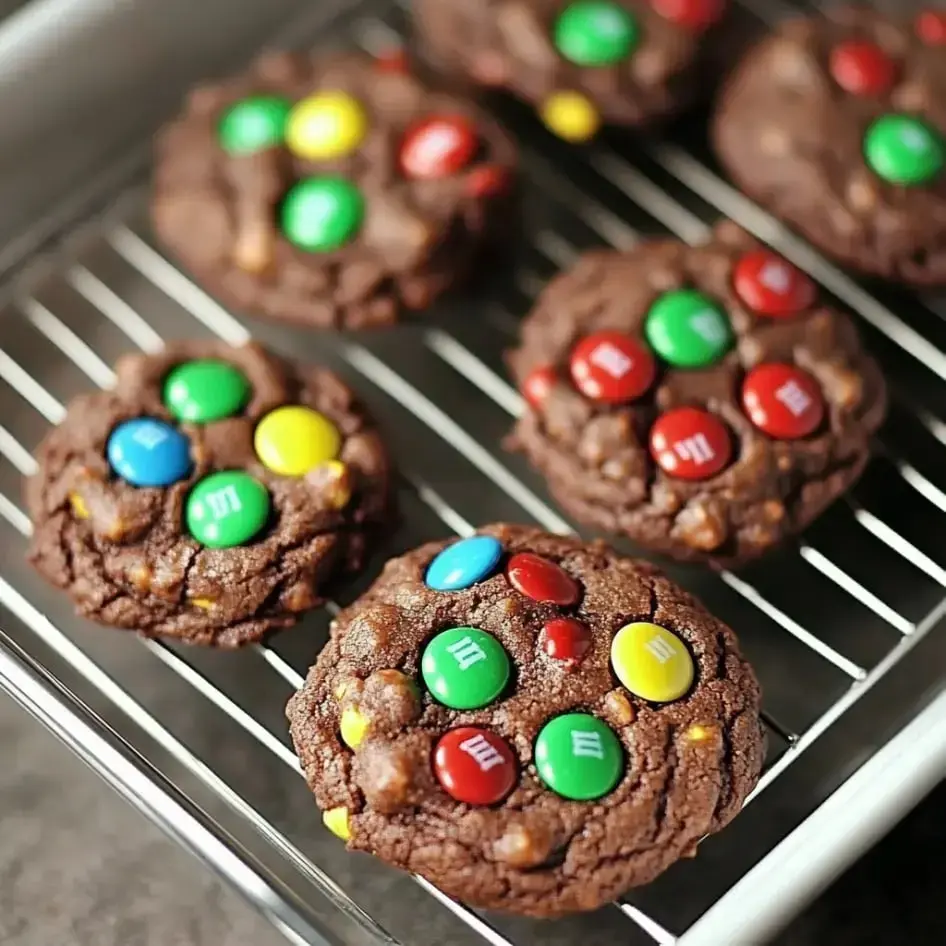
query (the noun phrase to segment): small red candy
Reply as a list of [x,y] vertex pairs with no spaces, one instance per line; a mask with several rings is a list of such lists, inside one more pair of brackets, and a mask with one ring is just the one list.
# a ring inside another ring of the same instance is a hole
[[511,585],[522,594],[534,600],[563,606],[574,605],[580,598],[580,588],[577,582],[555,563],[531,553],[520,553],[513,556],[507,564],[507,576]]
[[876,44],[864,41],[849,41],[835,46],[830,55],[830,69],[832,77],[844,90],[854,95],[875,96],[887,91],[895,82],[897,67],[893,60]]
[[404,49],[400,47],[394,47],[377,54],[375,61],[375,66],[376,70],[382,73],[397,74],[406,74],[410,72],[410,66],[408,57]]
[[669,475],[691,481],[708,479],[723,470],[730,461],[732,450],[731,440],[727,428],[716,416],[704,410],[691,407],[681,407],[666,412],[657,418],[650,432],[650,451],[656,463]]
[[466,192],[472,197],[491,197],[508,192],[510,188],[510,175],[505,167],[498,165],[483,165],[472,170],[466,180]]
[[591,634],[588,626],[573,618],[558,618],[547,621],[543,627],[542,644],[545,653],[552,659],[564,662],[571,668],[578,664],[591,647]]
[[632,401],[643,395],[653,383],[656,373],[656,366],[651,352],[636,339],[615,331],[601,331],[585,337],[573,349],[570,361],[570,371],[575,385],[582,394],[595,401],[616,404]]
[[498,803],[511,791],[517,781],[517,767],[516,758],[507,742],[494,732],[478,727],[462,727],[447,732],[437,743],[434,753],[433,766],[436,777],[447,793],[460,802],[484,806]]
[[745,254],[734,267],[733,282],[735,291],[746,306],[758,314],[773,317],[793,316],[809,308],[814,304],[817,293],[816,285],[808,276],[780,256],[768,250],[758,250]]
[[775,363],[765,363],[751,370],[744,380],[742,391],[743,406],[750,419],[763,432],[776,439],[795,439],[807,436],[817,429],[824,417],[825,406],[821,391],[815,379],[805,371],[790,365]]
[[651,0],[651,5],[655,11],[666,19],[676,24],[689,29],[698,30],[704,29],[716,22],[722,15],[726,7],[726,0]]
[[946,11],[927,10],[918,14],[915,23],[915,30],[918,37],[925,43],[929,45],[946,45]]
[[522,393],[527,402],[535,409],[540,409],[544,403],[557,380],[557,373],[553,366],[541,366],[532,370],[525,379],[522,386]]
[[407,177],[417,179],[432,179],[446,177],[459,171],[468,165],[475,155],[478,148],[478,137],[475,127],[469,119],[459,115],[444,115],[427,118],[415,123],[406,131],[401,145],[400,156],[401,170]]

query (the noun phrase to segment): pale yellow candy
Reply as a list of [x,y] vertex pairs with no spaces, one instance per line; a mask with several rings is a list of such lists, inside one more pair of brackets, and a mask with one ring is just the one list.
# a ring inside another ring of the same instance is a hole
[[331,832],[344,841],[348,841],[351,837],[350,816],[347,808],[343,807],[337,807],[323,812],[322,819],[324,824]]
[[694,675],[693,662],[688,650],[678,637],[660,625],[644,622],[635,622],[622,627],[613,638],[611,649],[611,660],[615,674],[626,689],[638,696],[651,702],[670,702],[684,695],[690,688]]
[[265,416],[257,427],[254,439],[255,450],[261,462],[270,470],[283,476],[303,476],[314,468],[335,458],[341,446],[340,432],[331,421],[319,412],[299,405],[277,408]]
[[590,140],[599,129],[601,122],[600,114],[592,102],[580,93],[572,91],[561,91],[552,94],[541,106],[540,116],[545,125],[554,133],[564,140],[577,143]]
[[296,156],[309,160],[329,160],[345,156],[355,150],[365,138],[368,128],[368,118],[361,104],[349,95],[341,92],[325,92],[310,96],[295,105],[289,115],[285,134],[287,147]]
[[80,519],[88,519],[90,515],[87,505],[82,497],[76,493],[69,493],[69,500],[75,515]]
[[350,748],[355,749],[365,739],[369,726],[369,719],[354,706],[349,706],[343,710],[340,722],[340,731],[342,739]]
[[687,739],[691,742],[704,742],[714,737],[716,731],[715,727],[709,725],[697,724],[693,724],[687,729],[685,734]]
[[204,610],[210,610],[214,605],[213,599],[202,597],[192,598],[190,603],[195,607]]

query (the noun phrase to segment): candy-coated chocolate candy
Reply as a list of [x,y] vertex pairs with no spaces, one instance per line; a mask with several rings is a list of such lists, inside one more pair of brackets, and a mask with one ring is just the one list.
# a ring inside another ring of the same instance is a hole
[[694,679],[694,664],[688,649],[676,635],[660,625],[647,622],[634,622],[622,627],[612,640],[611,661],[614,672],[623,686],[633,694],[647,701],[665,703],[678,699],[687,693]]
[[87,505],[82,496],[72,491],[68,496],[69,501],[74,514],[78,519],[83,520],[90,518],[90,513]]
[[552,718],[540,731],[535,746],[535,764],[541,780],[557,794],[572,800],[593,800],[608,794],[619,783],[624,767],[624,753],[617,736],[601,719],[585,713],[570,713]]
[[301,179],[286,195],[281,209],[281,227],[287,239],[301,249],[311,252],[328,252],[339,248],[352,240],[361,227],[365,212],[364,199],[357,187],[346,179],[335,177]]
[[918,14],[915,23],[916,34],[923,42],[929,45],[946,45],[946,11],[927,10]]
[[288,99],[277,96],[255,96],[238,102],[225,112],[218,125],[218,139],[224,151],[234,155],[244,155],[279,146],[283,143],[287,122],[292,106]]
[[895,81],[897,69],[896,64],[879,46],[870,42],[853,40],[836,45],[830,54],[830,72],[835,81],[842,89],[854,95],[869,96],[878,96],[890,89]]
[[727,316],[718,303],[703,293],[692,289],[682,289],[668,292],[660,296],[651,307],[646,320],[645,331],[648,342],[658,355],[675,367],[694,368],[707,366],[719,360],[733,344],[733,335]]
[[656,366],[650,351],[635,338],[613,331],[600,331],[587,336],[574,347],[570,360],[570,370],[574,384],[582,394],[595,401],[616,404],[630,402],[642,396],[652,386],[656,373]]
[[427,586],[437,591],[454,591],[467,588],[489,577],[495,570],[503,553],[503,546],[498,540],[490,536],[475,535],[460,540],[445,549],[436,556],[427,569],[425,580]]
[[247,473],[240,471],[223,471],[208,476],[196,485],[187,499],[185,517],[189,532],[198,541],[211,548],[226,548],[244,545],[257,536],[267,523],[272,505],[267,488]]
[[906,115],[888,114],[876,120],[867,131],[864,146],[865,156],[868,164],[879,177],[891,184],[907,186],[923,185],[930,182],[940,174],[946,161],[946,143],[941,135],[933,126],[918,118]]
[[541,408],[557,380],[557,372],[553,366],[542,366],[531,371],[524,381],[522,387],[522,393],[527,402],[535,409]]
[[564,606],[574,605],[579,600],[581,591],[579,584],[557,564],[532,553],[518,553],[509,560],[506,573],[510,584],[523,595],[537,601]]
[[323,811],[322,819],[325,826],[335,835],[344,841],[348,841],[351,836],[350,821],[350,817],[348,809],[342,806]]
[[331,160],[346,156],[360,146],[368,131],[368,118],[361,104],[348,94],[338,91],[318,93],[301,100],[292,108],[286,127],[286,143],[289,150],[298,157],[312,161]]
[[726,8],[726,0],[651,0],[651,5],[655,11],[666,19],[680,26],[693,30],[701,30],[707,28],[720,19]]
[[650,450],[652,457],[665,473],[678,478],[693,481],[708,479],[723,470],[731,459],[732,445],[727,428],[715,415],[707,411],[691,407],[682,407],[670,410],[659,416],[652,427],[650,434]]
[[510,660],[501,643],[492,635],[476,628],[460,627],[441,632],[430,641],[423,653],[421,669],[424,682],[431,693],[439,702],[454,709],[475,709],[488,705],[502,693],[510,677]]
[[112,431],[107,444],[107,457],[112,470],[125,481],[136,487],[166,487],[185,478],[191,470],[190,444],[188,439],[174,427],[162,421],[150,418],[138,418],[123,422]]
[[321,413],[302,405],[291,405],[277,408],[265,416],[256,427],[254,445],[259,460],[271,471],[284,476],[302,476],[322,464],[335,458],[341,446],[341,436],[335,425]]
[[814,304],[817,293],[816,285],[807,275],[780,256],[768,250],[761,249],[744,254],[734,268],[733,283],[736,293],[744,304],[757,314],[772,317],[792,316],[808,309]]
[[542,631],[542,646],[545,653],[553,660],[561,661],[571,669],[579,663],[591,647],[591,631],[583,622],[573,618],[555,618],[546,622]]
[[170,372],[164,382],[163,399],[166,407],[177,420],[187,423],[207,423],[236,415],[242,408],[250,396],[250,386],[244,374],[231,363],[214,359],[200,359],[179,365]]
[[342,712],[339,727],[343,742],[352,749],[356,749],[366,736],[369,728],[369,720],[359,709],[353,706],[347,706]]
[[576,91],[565,90],[553,93],[545,100],[540,109],[539,116],[548,129],[563,140],[574,143],[580,143],[588,141],[596,134],[601,125],[601,116],[596,107],[588,98]]
[[603,66],[618,62],[628,57],[639,40],[639,28],[631,13],[618,3],[607,0],[577,0],[565,8],[556,20],[553,33],[556,48],[565,59],[582,66]]
[[486,164],[471,170],[466,180],[465,189],[470,196],[477,197],[491,197],[506,193],[510,190],[511,178],[508,169],[500,165]]
[[406,131],[401,144],[399,159],[402,172],[406,177],[416,179],[435,179],[449,176],[465,168],[473,159],[479,147],[479,137],[475,126],[470,119],[462,115],[439,115],[420,120],[414,124]]
[[473,805],[487,806],[498,803],[511,792],[516,783],[518,772],[516,757],[507,742],[494,732],[478,727],[462,727],[447,732],[437,743],[434,753],[433,766],[435,775],[446,792],[458,801]]
[[778,363],[765,363],[751,370],[743,381],[742,400],[744,409],[751,420],[763,432],[776,439],[796,439],[810,435],[818,428],[824,418],[825,404],[818,383],[810,374],[796,367]]

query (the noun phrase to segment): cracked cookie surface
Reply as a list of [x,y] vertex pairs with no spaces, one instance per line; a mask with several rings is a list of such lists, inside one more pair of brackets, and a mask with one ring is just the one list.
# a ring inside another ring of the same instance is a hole
[[115,389],[77,397],[70,405],[65,420],[44,439],[37,451],[38,470],[25,487],[34,529],[29,559],[50,582],[68,592],[82,615],[108,625],[222,647],[235,647],[262,638],[266,632],[293,624],[299,614],[323,601],[325,585],[333,578],[360,568],[373,533],[390,516],[389,458],[377,430],[347,386],[327,369],[292,364],[252,343],[238,348],[215,342],[177,343],[154,355],[134,354],[119,360]]
[[[747,561],[804,528],[857,478],[868,460],[870,440],[886,412],[886,388],[878,366],[862,349],[854,324],[820,295],[811,280],[728,221],[701,247],[670,240],[645,242],[626,252],[592,251],[549,284],[523,324],[520,347],[509,355],[510,368],[528,403],[510,439],[544,475],[561,506],[578,519],[609,532],[623,533],[646,548],[679,559],[731,564]],[[592,352],[583,351],[595,338],[602,342]]]
[[648,882],[734,817],[759,777],[764,747],[758,684],[731,631],[653,566],[618,555],[605,545],[499,523],[477,530],[476,539],[430,543],[388,563],[375,585],[333,623],[331,639],[287,709],[294,745],[327,825],[356,849],[420,874],[448,893],[473,905],[547,917],[597,908],[634,885]]

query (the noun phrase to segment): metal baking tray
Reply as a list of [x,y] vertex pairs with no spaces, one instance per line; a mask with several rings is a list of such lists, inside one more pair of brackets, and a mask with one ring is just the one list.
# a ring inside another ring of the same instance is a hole
[[[585,149],[569,148],[542,130],[527,109],[499,99],[492,106],[522,142],[525,176],[524,234],[499,271],[406,326],[369,335],[304,334],[242,319],[210,298],[156,248],[146,219],[148,137],[195,80],[239,65],[262,45],[358,44],[374,50],[400,41],[405,12],[389,0],[124,0],[33,0],[0,26],[0,684],[134,804],[236,887],[296,944],[528,945],[760,944],[922,796],[946,771],[946,405],[946,299],[865,287],[835,268],[723,182],[705,145],[703,117],[692,116],[651,141],[611,133]],[[539,286],[580,249],[668,233],[696,242],[719,216],[731,215],[805,268],[858,317],[869,345],[884,363],[893,391],[892,412],[863,481],[797,542],[736,574],[678,567],[670,571],[736,629],[763,683],[770,750],[763,780],[736,823],[655,882],[591,916],[541,923],[469,911],[421,881],[346,851],[323,827],[289,746],[282,707],[322,644],[333,612],[366,586],[387,554],[491,520],[531,521],[563,533],[573,529],[521,458],[505,454],[499,443],[521,405],[505,374],[501,357]],[[94,627],[74,617],[68,600],[46,588],[22,560],[30,525],[20,500],[21,477],[33,470],[32,450],[74,393],[113,381],[109,365],[127,349],[155,350],[168,338],[219,336],[238,343],[251,334],[280,350],[332,363],[362,392],[386,430],[399,462],[403,523],[361,578],[339,600],[260,646],[234,654],[207,652]],[[774,0],[744,0],[735,13],[750,32],[797,8]]]

